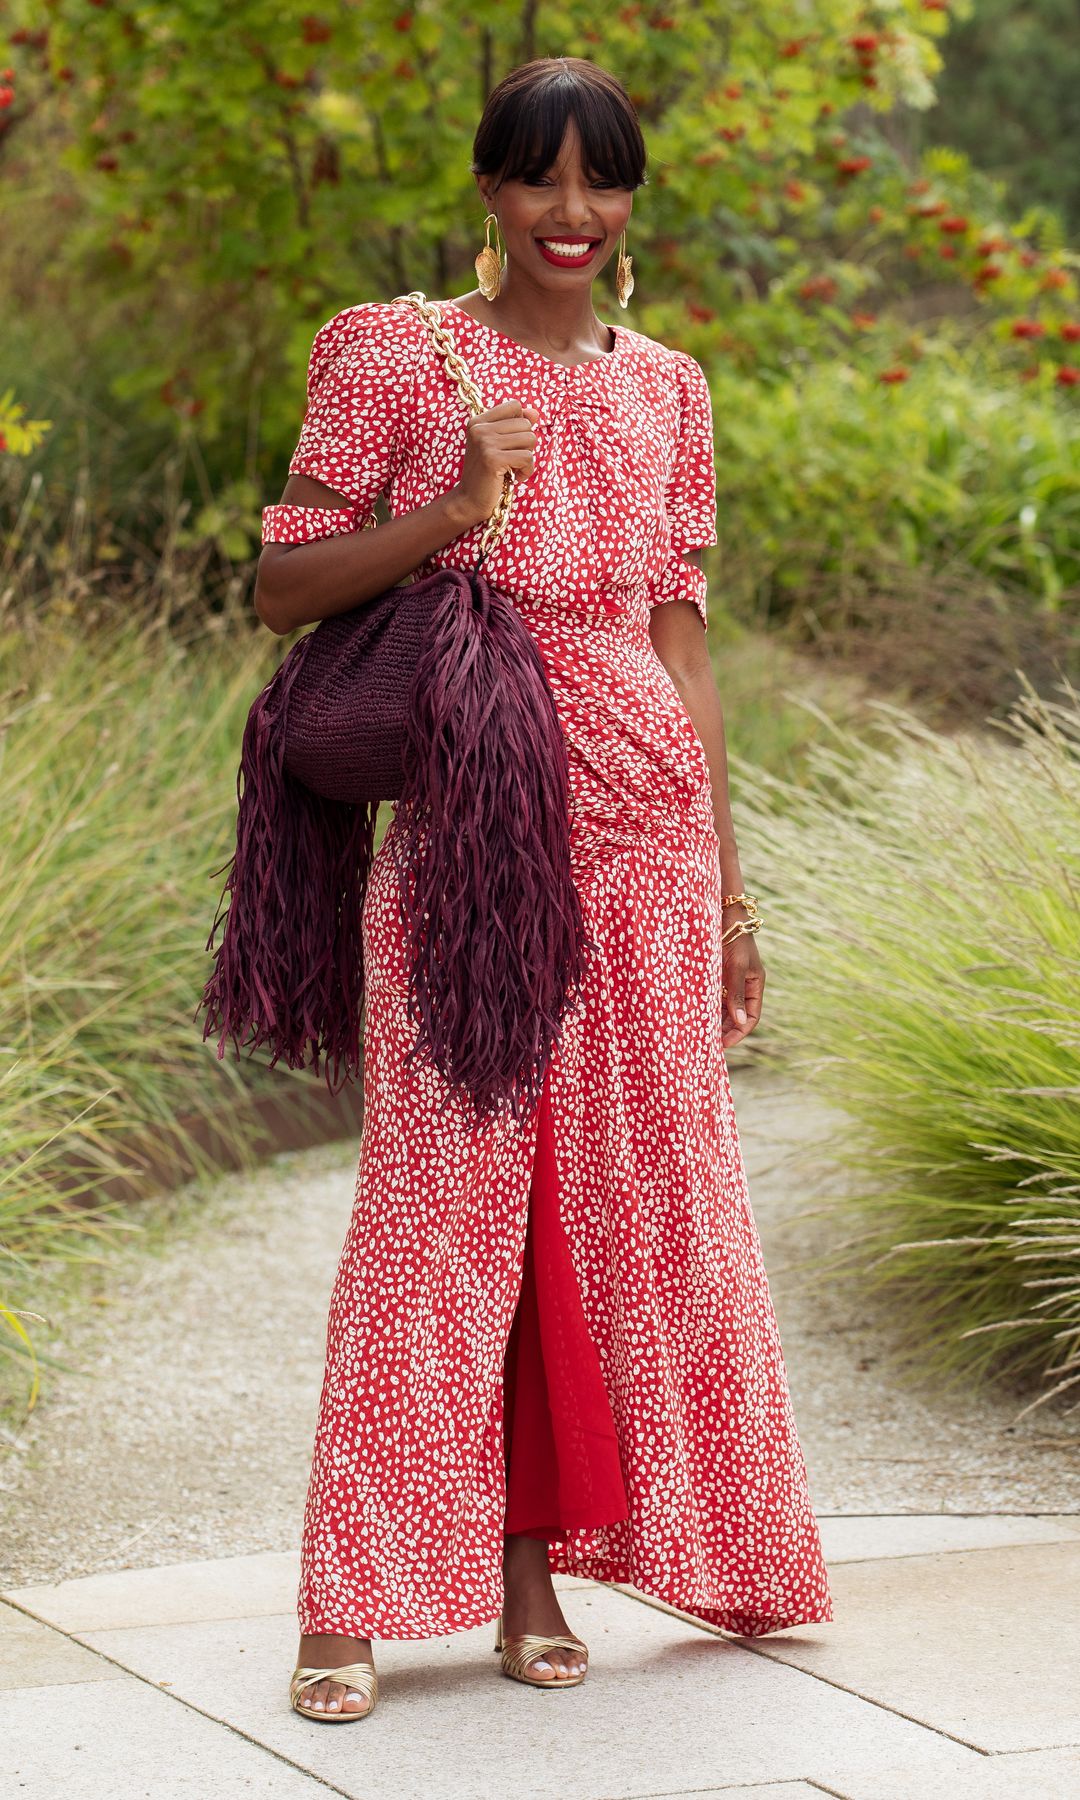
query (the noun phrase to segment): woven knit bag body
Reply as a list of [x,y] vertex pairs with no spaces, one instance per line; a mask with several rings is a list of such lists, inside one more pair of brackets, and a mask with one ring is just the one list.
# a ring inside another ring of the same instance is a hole
[[[514,483],[509,470],[474,567],[438,569],[321,622],[293,646],[250,709],[241,748],[236,845],[206,949],[225,927],[196,1016],[205,1009],[204,1040],[220,1029],[217,1051],[265,1048],[292,1068],[323,1066],[331,1092],[360,1073],[364,984],[362,918],[379,802],[398,801],[392,852],[410,964],[408,1015],[417,1032],[408,1055],[438,1069],[448,1084],[446,1104],[463,1101],[477,1122],[508,1115],[521,1123],[535,1109],[566,1015],[580,1005],[586,968],[595,946],[586,933],[570,866],[571,804],[566,746],[543,662],[510,597],[486,580],[480,565],[509,518]],[[414,290],[396,300],[417,308],[473,416],[483,405],[436,307]]]

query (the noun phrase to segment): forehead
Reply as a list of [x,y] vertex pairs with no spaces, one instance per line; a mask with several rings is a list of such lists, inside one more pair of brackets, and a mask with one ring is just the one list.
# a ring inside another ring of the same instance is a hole
[[[567,119],[562,138],[552,160],[548,166],[552,172],[558,173],[581,164],[583,156],[583,143],[576,120],[572,116]],[[540,157],[543,146],[539,135],[529,147],[530,158]]]

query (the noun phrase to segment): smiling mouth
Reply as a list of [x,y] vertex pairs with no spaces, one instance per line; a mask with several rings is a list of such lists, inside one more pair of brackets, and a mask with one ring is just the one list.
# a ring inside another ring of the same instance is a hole
[[599,238],[579,238],[537,237],[535,241],[543,254],[552,261],[567,262],[582,262],[588,260],[603,240]]

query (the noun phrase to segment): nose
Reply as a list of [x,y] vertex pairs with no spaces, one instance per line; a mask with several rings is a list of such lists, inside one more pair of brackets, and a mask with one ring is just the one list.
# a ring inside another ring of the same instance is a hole
[[559,222],[558,228],[567,232],[576,232],[582,235],[602,235],[592,216],[592,197],[584,180],[564,179],[557,193],[554,216]]

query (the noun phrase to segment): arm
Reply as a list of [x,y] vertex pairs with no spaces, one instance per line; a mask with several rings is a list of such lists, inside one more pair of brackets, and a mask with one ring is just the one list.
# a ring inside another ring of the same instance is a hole
[[306,410],[280,506],[299,509],[283,517],[277,507],[263,509],[264,545],[257,569],[254,603],[258,618],[279,636],[354,608],[400,582],[437,552],[489,517],[498,501],[507,467],[525,480],[534,468],[536,410],[510,399],[468,420],[458,481],[434,500],[373,529],[361,528],[379,495],[386,492],[408,461],[416,419],[412,404],[425,331],[421,321],[386,302],[347,307],[324,324],[315,335],[308,366]]
[[[305,624],[349,610],[400,582],[424,561],[487,515],[478,514],[457,487],[427,505],[372,529],[357,530],[298,544],[268,543],[262,549],[257,567],[254,606],[260,621],[277,635],[285,635]],[[330,509],[352,506],[348,498],[307,476],[290,475],[283,491],[281,504]]]
[[[491,516],[501,491],[505,468],[513,468],[524,481],[534,468],[536,409],[514,400],[490,408],[471,421],[467,431],[465,456],[460,481],[431,503],[370,529],[358,529],[299,543],[266,543],[257,564],[254,604],[259,620],[278,635],[285,635],[303,625],[348,611],[399,583],[431,555]],[[302,474],[290,474],[279,504],[330,510],[354,507],[354,500],[327,485]]]
[[[653,607],[649,622],[652,644],[675,684],[703,746],[710,769],[715,830],[718,839],[722,894],[745,892],[731,813],[725,729],[722,706],[707,646],[705,625],[698,607],[688,599],[678,599]],[[757,948],[756,934],[743,934],[724,945],[724,977],[728,1014],[735,1024],[721,1039],[726,1050],[740,1041],[756,1027],[761,1013],[765,973]],[[749,914],[742,903],[723,908],[723,929]],[[686,561],[701,568],[701,551],[683,552]]]

